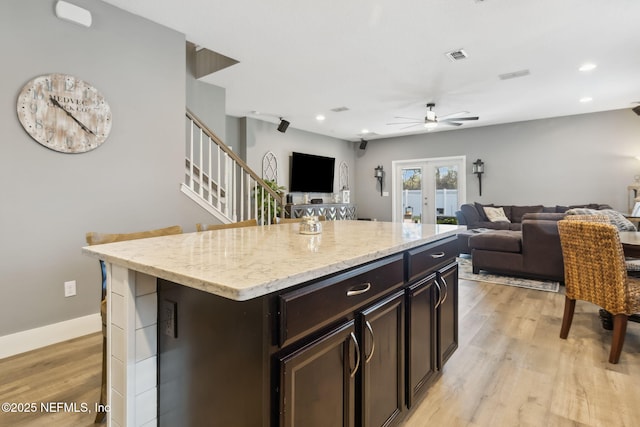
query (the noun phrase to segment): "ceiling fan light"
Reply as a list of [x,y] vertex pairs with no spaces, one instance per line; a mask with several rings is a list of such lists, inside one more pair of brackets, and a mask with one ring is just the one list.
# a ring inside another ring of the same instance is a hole
[[438,123],[436,122],[428,122],[424,124],[424,127],[429,130],[436,128],[438,125]]

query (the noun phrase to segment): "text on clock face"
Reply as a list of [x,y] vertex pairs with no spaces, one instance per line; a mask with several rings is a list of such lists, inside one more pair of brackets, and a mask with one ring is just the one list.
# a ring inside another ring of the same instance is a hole
[[18,117],[25,130],[38,142],[48,148],[65,153],[81,153],[94,149],[103,143],[110,133],[112,122],[110,107],[98,90],[86,82],[69,75],[57,74],[50,74],[44,76],[36,77],[25,85],[18,99]]

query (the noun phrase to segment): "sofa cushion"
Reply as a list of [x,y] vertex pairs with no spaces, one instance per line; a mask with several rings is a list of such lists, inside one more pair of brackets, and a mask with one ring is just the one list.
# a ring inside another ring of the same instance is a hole
[[518,231],[504,230],[494,230],[470,236],[468,240],[469,248],[474,249],[493,251],[506,252],[520,253],[522,249],[522,233]]
[[511,218],[512,222],[516,222],[518,223],[522,222],[522,218],[524,214],[529,213],[539,213],[543,211],[543,205],[537,205],[533,206],[512,206],[511,211]]
[[492,207],[494,206],[493,204],[483,205],[477,202],[474,202],[474,205],[480,217],[480,220],[483,221],[489,221],[489,220],[485,213],[483,208],[484,206],[488,206]]
[[492,207],[486,206],[483,207],[485,214],[489,220],[489,221],[494,222],[512,222],[506,217],[503,207]]
[[544,211],[539,213],[527,213],[523,215],[522,220],[523,222],[527,220],[545,220],[558,221],[563,219],[566,215],[565,213],[545,212]]
[[575,208],[567,211],[566,213],[569,215],[602,215],[606,216],[611,224],[616,226],[619,231],[637,231],[635,225],[625,218],[624,215],[612,209],[601,209],[601,210],[582,208]]

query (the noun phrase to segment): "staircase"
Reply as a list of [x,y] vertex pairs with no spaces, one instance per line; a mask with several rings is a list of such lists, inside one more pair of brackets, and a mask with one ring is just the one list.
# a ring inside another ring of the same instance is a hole
[[181,186],[181,191],[222,222],[227,223],[256,219],[259,225],[271,224],[276,216],[284,216],[284,206],[283,195],[273,189],[249,167],[246,163],[227,146],[191,112],[187,109],[186,116],[187,144],[185,162],[185,181]]

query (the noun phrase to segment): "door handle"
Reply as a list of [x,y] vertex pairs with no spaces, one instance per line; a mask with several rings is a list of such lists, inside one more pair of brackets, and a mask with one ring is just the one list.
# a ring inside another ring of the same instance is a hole
[[356,354],[356,360],[354,369],[350,372],[350,376],[352,379],[355,375],[359,367],[360,363],[360,350],[358,342],[356,337],[354,333],[352,332],[351,331],[350,336],[350,337],[353,341]]
[[444,277],[440,277],[441,281],[444,288],[445,292],[444,296],[441,302],[441,304],[444,303],[447,298],[448,294],[448,285]]
[[375,337],[371,325],[369,321],[366,321],[365,324],[371,336],[372,344],[371,348],[371,352],[367,357],[366,355],[365,363],[369,363],[375,351]]
[[434,283],[438,291],[438,299],[434,307],[434,309],[437,309],[441,303],[442,295],[442,290],[438,281],[437,278],[434,281]]

